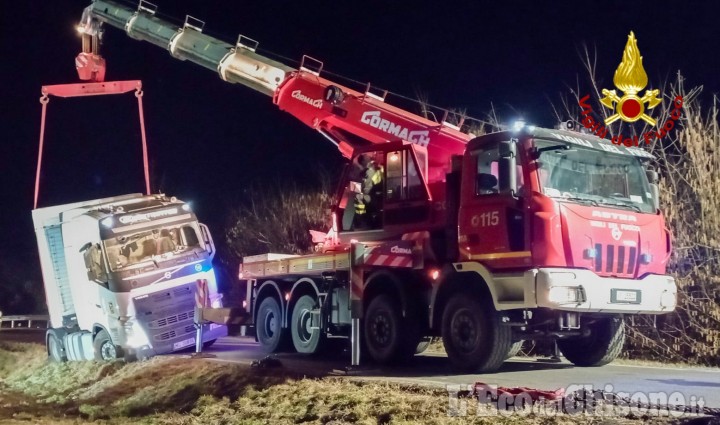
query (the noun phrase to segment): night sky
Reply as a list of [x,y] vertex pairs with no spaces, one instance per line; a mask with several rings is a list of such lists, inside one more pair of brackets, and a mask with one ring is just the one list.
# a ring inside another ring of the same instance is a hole
[[[598,75],[609,89],[629,32],[634,30],[651,84],[655,87],[681,69],[689,86],[704,84],[706,102],[720,89],[720,27],[717,22],[720,6],[718,2],[534,1],[280,1],[156,0],[161,16],[182,22],[186,13],[206,21],[205,32],[233,44],[240,32],[261,42],[259,52],[287,56],[289,66],[306,54],[324,61],[326,70],[412,97],[418,90],[428,94],[431,104],[465,109],[473,116],[482,117],[494,106],[501,118],[509,122],[520,116],[532,124],[555,126],[550,101],[557,102],[580,75],[580,90],[589,90],[578,54],[584,43],[598,50]],[[294,182],[312,186],[319,167],[332,173],[342,165],[341,156],[329,142],[273,105],[270,98],[244,87],[223,82],[212,71],[173,59],[166,50],[128,38],[123,32],[107,26],[102,51],[108,65],[107,80],[142,79],[145,88],[145,113],[154,189],[192,202],[201,220],[207,222],[219,240],[228,208],[243,201],[247,186]],[[41,85],[78,82],[73,60],[80,49],[80,39],[74,29],[88,0],[21,0],[4,2],[0,18],[0,69],[2,77],[2,166],[1,262],[19,261],[36,271],[37,257],[30,216],[39,132]],[[50,100],[40,206],[144,190],[135,97],[127,96]]]

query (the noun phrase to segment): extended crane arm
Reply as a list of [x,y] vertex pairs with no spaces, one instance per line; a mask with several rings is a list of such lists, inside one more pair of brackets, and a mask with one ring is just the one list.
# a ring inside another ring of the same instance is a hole
[[[266,94],[272,96],[285,78],[295,69],[255,53],[257,42],[241,35],[235,46],[202,33],[205,23],[188,15],[182,28],[156,16],[157,6],[146,1],[140,1],[137,11],[110,0],[94,0],[92,4],[85,9],[83,16],[98,23],[104,23],[124,31],[132,38],[150,43],[168,50],[174,58],[190,61],[218,73],[223,80],[232,83],[240,83]],[[86,25],[81,28],[92,28]]]
[[[136,11],[111,0],[94,0],[84,13],[84,21],[104,23],[123,30],[132,38],[146,41],[168,50],[176,58],[193,62],[218,73],[222,80],[232,83],[239,83],[271,96],[278,107],[294,116],[336,144],[344,156],[350,157],[355,148],[365,145],[403,140],[428,148],[427,182],[441,181],[448,170],[450,156],[462,153],[471,135],[461,132],[459,128],[444,121],[438,123],[385,103],[386,93],[381,96],[370,92],[370,86],[362,93],[320,77],[323,64],[307,56],[303,57],[300,68],[296,69],[256,53],[258,42],[241,35],[234,46],[202,33],[205,23],[188,15],[182,28],[156,16],[157,6],[141,0]],[[92,32],[93,25],[87,24],[79,28],[87,28]]]

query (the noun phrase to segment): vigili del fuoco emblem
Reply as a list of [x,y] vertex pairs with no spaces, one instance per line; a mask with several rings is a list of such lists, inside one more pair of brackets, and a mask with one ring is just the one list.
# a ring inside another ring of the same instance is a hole
[[621,62],[614,74],[613,82],[620,91],[625,93],[619,97],[615,90],[602,89],[602,93],[605,97],[599,100],[606,107],[616,112],[604,120],[607,125],[619,119],[628,122],[634,122],[641,119],[654,127],[657,121],[644,112],[658,105],[662,100],[658,98],[659,90],[646,90],[643,96],[639,97],[639,93],[647,86],[648,78],[642,64],[642,57],[637,46],[637,41],[633,32],[630,32]]

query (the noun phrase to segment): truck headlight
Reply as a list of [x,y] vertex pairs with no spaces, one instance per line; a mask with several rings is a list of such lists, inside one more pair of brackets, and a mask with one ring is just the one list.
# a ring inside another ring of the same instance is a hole
[[570,303],[581,303],[586,301],[584,290],[581,286],[554,286],[549,289],[548,299],[551,302],[559,304]]
[[144,330],[132,319],[130,319],[123,324],[123,328],[125,332],[126,339],[127,345],[133,348],[138,348],[150,345],[148,338]]

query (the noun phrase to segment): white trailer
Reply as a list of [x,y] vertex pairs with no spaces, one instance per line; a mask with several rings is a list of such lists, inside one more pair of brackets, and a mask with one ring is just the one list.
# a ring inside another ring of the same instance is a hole
[[[216,308],[223,307],[212,266],[215,249],[208,227],[198,222],[188,203],[161,195],[130,194],[114,197],[35,209],[32,213],[37,240],[50,319],[46,340],[49,357],[54,361],[129,358],[143,358],[179,350],[194,345],[196,332],[193,317],[198,280],[206,280],[210,304]],[[225,326],[209,323],[203,330],[203,342],[206,346],[228,333]]]

